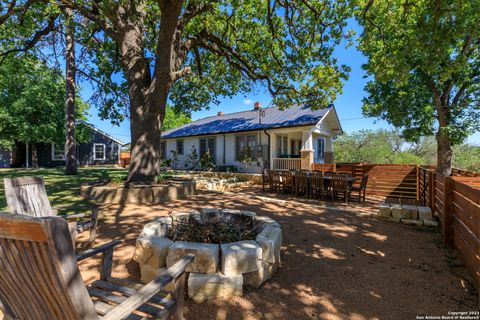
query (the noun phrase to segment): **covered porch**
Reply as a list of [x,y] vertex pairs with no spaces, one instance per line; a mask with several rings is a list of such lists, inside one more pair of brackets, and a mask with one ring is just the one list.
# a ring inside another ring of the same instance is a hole
[[271,153],[270,169],[279,170],[311,170],[314,163],[333,163],[333,149],[332,138],[330,134],[322,131],[315,127],[311,128],[298,128],[285,128],[276,130],[271,133],[271,145],[270,155]]

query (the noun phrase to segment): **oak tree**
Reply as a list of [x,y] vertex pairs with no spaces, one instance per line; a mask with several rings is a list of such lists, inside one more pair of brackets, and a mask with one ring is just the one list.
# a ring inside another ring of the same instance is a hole
[[424,1],[384,0],[361,0],[358,7],[357,18],[363,28],[363,33],[360,38],[359,47],[368,60],[364,67],[369,81],[365,88],[368,95],[364,100],[363,113],[368,116],[379,117],[402,129],[405,137],[411,140],[417,140],[422,136],[435,134],[437,142],[437,171],[442,175],[451,175],[452,147],[461,143],[472,133],[480,129],[480,13],[480,0],[446,0]]
[[[353,7],[349,0],[307,0],[239,1],[225,0],[138,0],[130,1],[70,0],[45,2],[37,0],[17,0],[16,5],[37,2],[61,9],[65,7],[71,8],[81,21],[82,34],[77,36],[77,42],[85,49],[85,56],[91,59],[81,73],[96,83],[95,97],[101,106],[101,116],[115,119],[122,116],[125,108],[131,124],[131,159],[128,182],[152,182],[160,169],[160,139],[167,101],[184,110],[197,110],[219,102],[219,98],[253,90],[255,82],[265,86],[278,106],[285,107],[293,103],[304,103],[313,108],[321,108],[331,103],[342,89],[342,80],[347,78],[348,68],[335,59],[334,50],[349,34],[345,28]],[[58,11],[51,9],[46,21]]]

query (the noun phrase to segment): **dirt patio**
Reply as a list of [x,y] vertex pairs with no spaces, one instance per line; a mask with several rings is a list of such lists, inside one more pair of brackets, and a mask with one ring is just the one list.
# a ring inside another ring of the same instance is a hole
[[[351,204],[336,204],[262,192],[260,188],[242,188],[232,193],[214,193],[200,192],[196,197],[160,206],[105,206],[102,210],[103,221],[100,228],[97,244],[116,239],[125,241],[116,249],[114,256],[114,277],[138,280],[139,270],[137,263],[131,260],[136,239],[145,223],[172,210],[177,211],[207,207],[217,207],[250,210],[277,220],[283,227],[282,267],[276,275],[259,289],[244,291],[244,296],[215,300],[200,305],[187,300],[185,314],[187,319],[415,319],[416,315],[443,315],[450,311],[476,310],[477,294],[470,282],[468,272],[453,255],[442,247],[439,233],[435,231],[383,221],[368,217],[377,202],[370,202],[365,205]],[[99,259],[90,259],[80,264],[85,281],[91,281],[96,278]]]

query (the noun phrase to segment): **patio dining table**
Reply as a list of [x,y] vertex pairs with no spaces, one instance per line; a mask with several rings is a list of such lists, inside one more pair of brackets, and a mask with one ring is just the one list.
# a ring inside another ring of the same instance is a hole
[[[347,182],[350,186],[357,180],[359,179],[356,177],[351,176],[347,176]],[[323,180],[326,181],[330,182],[332,180],[332,176],[323,176]]]

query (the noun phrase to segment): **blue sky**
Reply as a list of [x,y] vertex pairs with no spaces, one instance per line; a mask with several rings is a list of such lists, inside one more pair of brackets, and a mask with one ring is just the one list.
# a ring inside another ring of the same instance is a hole
[[[347,133],[364,129],[377,129],[384,128],[388,129],[393,128],[387,122],[374,118],[364,118],[361,111],[362,99],[366,93],[362,90],[367,82],[364,78],[364,72],[361,68],[362,64],[366,62],[366,58],[353,46],[346,48],[343,46],[337,49],[335,54],[338,59],[339,63],[346,64],[351,67],[350,79],[344,83],[343,93],[337,98],[334,104],[339,116],[343,129]],[[211,105],[209,109],[192,113],[192,119],[195,120],[205,117],[215,115],[220,111],[227,113],[252,109],[254,102],[259,101],[265,108],[272,101],[271,97],[264,88],[258,87],[255,94],[245,95],[240,94],[231,98],[224,98],[219,105]],[[125,143],[130,142],[130,125],[127,119],[119,126],[114,126],[108,121],[99,119],[97,110],[91,107],[89,121],[102,130],[116,137]],[[480,145],[480,133],[478,132],[468,139],[468,142]],[[90,96],[91,90],[87,85],[81,94],[87,100]],[[354,25],[354,28],[358,31],[358,27]]]

